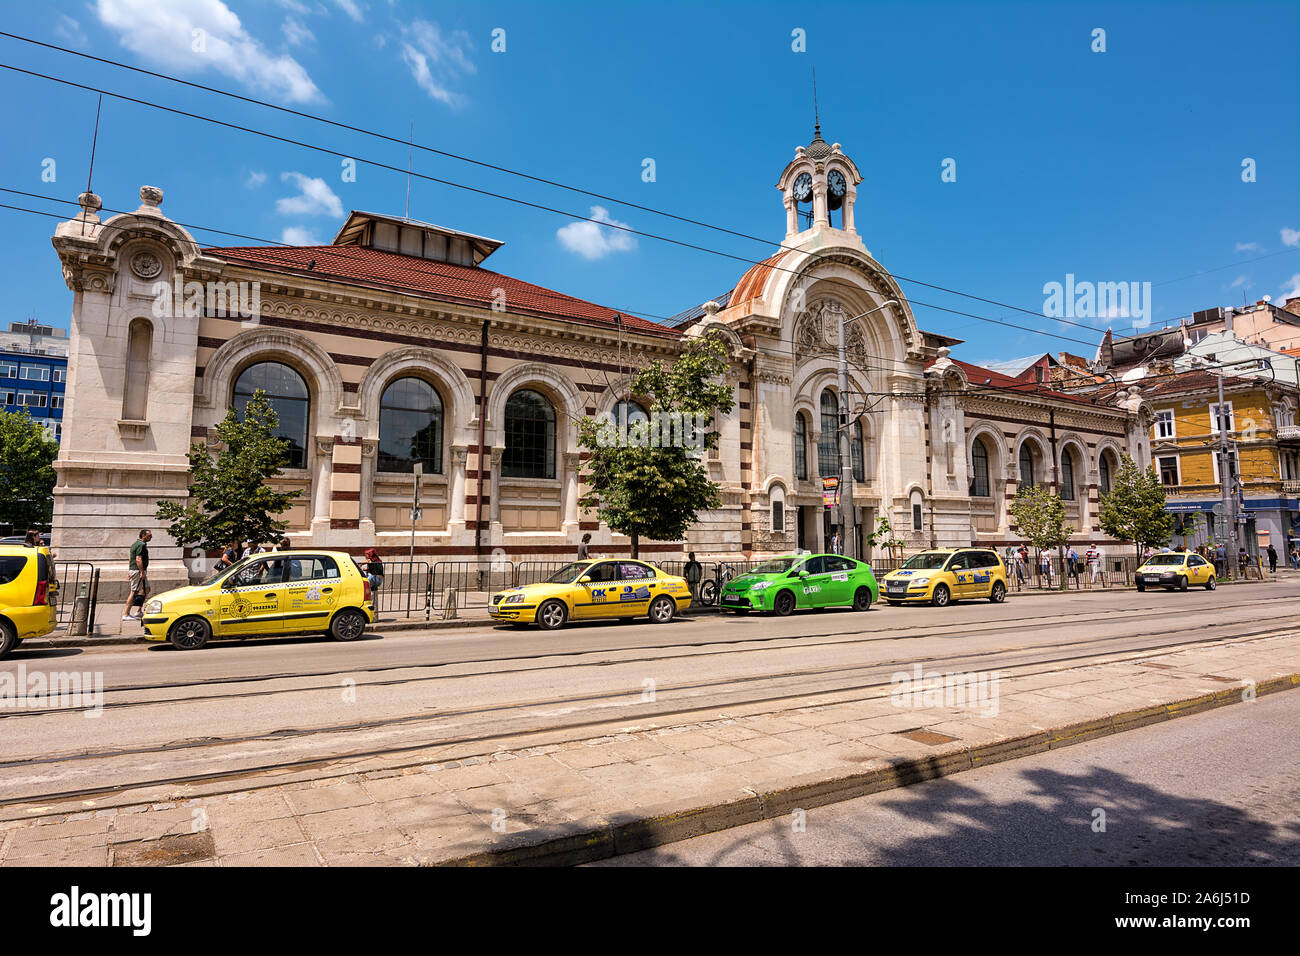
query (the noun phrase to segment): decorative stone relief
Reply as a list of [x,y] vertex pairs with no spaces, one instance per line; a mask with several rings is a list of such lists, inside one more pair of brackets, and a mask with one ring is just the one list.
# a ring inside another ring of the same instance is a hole
[[135,275],[142,279],[148,280],[156,278],[162,271],[163,264],[160,258],[151,251],[142,251],[132,257],[130,266]]

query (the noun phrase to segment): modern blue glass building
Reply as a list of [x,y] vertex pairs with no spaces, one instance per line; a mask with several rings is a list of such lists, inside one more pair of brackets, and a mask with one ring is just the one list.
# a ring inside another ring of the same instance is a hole
[[26,411],[35,419],[47,423],[48,434],[56,441],[60,439],[67,368],[67,355],[47,354],[35,354],[18,349],[0,348],[0,402],[6,412]]

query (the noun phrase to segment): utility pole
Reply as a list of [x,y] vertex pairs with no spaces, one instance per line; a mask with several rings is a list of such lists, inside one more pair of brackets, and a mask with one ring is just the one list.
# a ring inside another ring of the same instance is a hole
[[1222,412],[1224,405],[1223,379],[1221,373],[1216,373],[1218,388],[1218,403],[1214,412],[1214,417],[1219,433],[1219,472],[1222,502],[1225,516],[1229,523],[1229,545],[1225,563],[1225,570],[1230,581],[1235,579],[1236,575],[1234,570],[1238,559],[1238,538],[1236,496],[1232,493],[1229,463],[1227,427]]
[[848,365],[846,339],[846,328],[849,323],[898,304],[897,300],[891,299],[880,306],[867,312],[839,321],[837,330],[838,408],[837,448],[840,459],[839,497],[841,546],[842,553],[851,558],[860,559],[853,494],[853,476],[849,412]]

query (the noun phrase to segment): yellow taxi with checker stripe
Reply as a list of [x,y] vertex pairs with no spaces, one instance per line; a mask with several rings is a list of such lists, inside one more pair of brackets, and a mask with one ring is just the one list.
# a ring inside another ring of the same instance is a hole
[[217,572],[201,584],[167,591],[148,600],[144,606],[142,623],[147,641],[168,641],[179,650],[193,650],[205,646],[211,638],[290,635],[324,633],[340,641],[355,641],[375,618],[370,584],[352,557],[346,553],[309,549],[293,549],[255,554]]
[[1135,572],[1134,579],[1137,591],[1143,591],[1148,587],[1162,587],[1169,591],[1175,588],[1185,591],[1191,586],[1199,586],[1211,591],[1218,587],[1214,565],[1194,552],[1167,551],[1150,555]]
[[678,610],[686,610],[691,604],[690,589],[684,578],[671,575],[649,564],[633,559],[598,559],[578,561],[565,565],[543,582],[515,587],[496,593],[492,597],[489,613],[492,619],[519,626],[535,623],[543,629],[552,630],[562,627],[571,620],[647,617],[655,623],[669,623]]
[[892,605],[924,602],[940,608],[961,599],[987,599],[994,603],[1004,602],[1007,592],[1007,578],[1005,564],[995,550],[983,548],[929,549],[909,557],[902,567],[885,575],[882,581],[882,596]]

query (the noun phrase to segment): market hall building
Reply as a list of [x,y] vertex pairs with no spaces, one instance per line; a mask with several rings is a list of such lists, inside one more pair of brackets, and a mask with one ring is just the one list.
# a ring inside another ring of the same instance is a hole
[[[1134,388],[1107,405],[954,360],[948,354],[958,340],[921,331],[896,280],[867,250],[854,217],[860,174],[850,157],[818,134],[797,150],[777,181],[785,228],[777,253],[746,271],[729,292],[664,323],[649,321],[497,273],[484,264],[503,243],[477,235],[385,215],[352,211],[329,246],[203,247],[161,211],[162,189],[145,186],[138,210],[100,221],[100,198],[83,193],[81,214],[56,228],[53,240],[73,301],[64,430],[56,471],[54,542],[61,560],[86,560],[115,570],[139,528],[156,528],[151,573],[156,589],[184,581],[203,566],[171,541],[154,517],[158,499],[186,499],[190,442],[215,443],[215,426],[260,388],[273,400],[290,454],[277,486],[303,492],[287,515],[294,544],[405,555],[410,545],[414,464],[423,465],[415,553],[426,560],[572,557],[583,534],[592,533],[592,554],[628,554],[630,541],[580,509],[582,459],[575,422],[588,414],[635,414],[636,397],[624,394],[630,364],[673,358],[690,336],[717,334],[728,344],[735,408],[716,423],[722,440],[705,464],[722,489],[722,508],[703,514],[686,542],[643,542],[642,555],[653,560],[684,554],[751,556],[828,547],[838,517],[823,506],[821,477],[841,473],[835,432],[841,400],[851,412],[852,498],[859,529],[885,516],[909,548],[1018,542],[1007,508],[1021,482],[1049,484],[1062,495],[1079,544],[1104,540],[1097,527],[1097,499],[1125,452],[1148,464],[1152,412]],[[837,390],[834,330],[848,318],[849,395]]]

